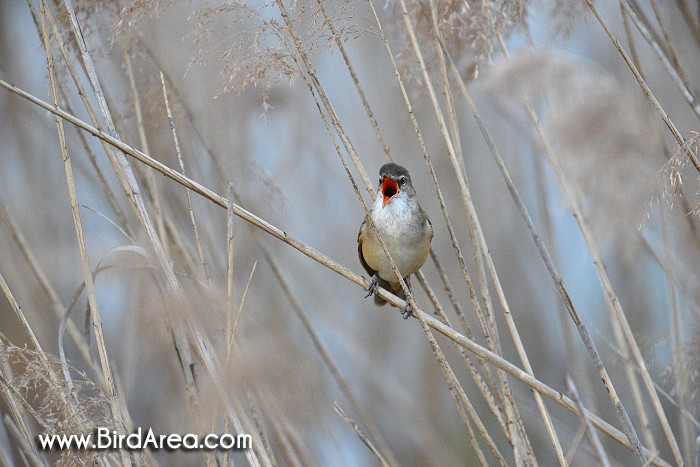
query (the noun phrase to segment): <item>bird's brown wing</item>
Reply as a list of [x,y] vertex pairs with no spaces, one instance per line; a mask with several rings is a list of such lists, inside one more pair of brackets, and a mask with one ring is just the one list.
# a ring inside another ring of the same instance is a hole
[[419,209],[421,217],[423,217],[425,221],[424,221],[430,233],[430,240],[432,240],[434,236],[434,230],[431,222],[427,214],[419,205]]
[[361,226],[358,235],[357,241],[358,243],[358,254],[360,262],[365,270],[369,275],[371,277],[375,275],[376,273],[366,262],[363,255],[362,250],[362,245],[364,238],[366,234],[366,227],[367,219],[366,217]]
[[[362,251],[362,245],[365,235],[367,235],[367,219],[366,217],[360,228],[357,239],[358,245],[358,255],[360,262],[365,270],[371,278],[375,276],[377,272],[370,267],[365,260]],[[384,289],[391,290],[390,284],[377,275],[378,285]],[[387,303],[386,301],[377,294],[374,294],[374,304],[377,306],[381,306]]]

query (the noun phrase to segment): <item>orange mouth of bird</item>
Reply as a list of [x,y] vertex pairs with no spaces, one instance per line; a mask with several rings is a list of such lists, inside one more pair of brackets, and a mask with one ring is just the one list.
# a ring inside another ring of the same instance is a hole
[[382,183],[383,205],[385,205],[399,192],[399,188],[397,183],[386,175],[383,179]]

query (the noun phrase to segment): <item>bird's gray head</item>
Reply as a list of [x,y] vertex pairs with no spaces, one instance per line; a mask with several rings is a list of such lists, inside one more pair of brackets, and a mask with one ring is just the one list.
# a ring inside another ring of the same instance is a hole
[[412,184],[409,172],[403,167],[394,163],[387,163],[380,168],[379,189],[380,194],[383,198],[383,204],[384,206],[392,200],[398,198],[407,201],[411,200],[415,198],[415,191]]

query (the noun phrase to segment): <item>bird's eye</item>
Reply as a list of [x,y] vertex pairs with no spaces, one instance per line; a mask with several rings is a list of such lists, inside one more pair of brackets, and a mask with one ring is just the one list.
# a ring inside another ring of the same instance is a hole
[[404,185],[406,181],[406,177],[405,176],[401,176],[399,179],[399,183],[400,185]]

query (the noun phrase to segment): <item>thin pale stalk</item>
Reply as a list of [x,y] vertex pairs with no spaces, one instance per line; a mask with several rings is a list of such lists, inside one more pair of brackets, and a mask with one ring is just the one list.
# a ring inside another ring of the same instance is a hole
[[[479,389],[499,424],[503,427],[505,427],[502,411],[494,395],[495,391],[490,388],[482,376],[467,355],[462,347],[455,345],[455,348],[465,364],[465,366],[470,373],[475,383]],[[418,271],[417,275],[419,282],[428,296],[432,304],[438,319],[448,326],[452,327],[450,322],[432,289],[426,279],[422,271]],[[487,368],[482,360],[478,362],[483,364],[482,368]]]
[[698,11],[697,22],[695,16],[688,4],[685,0],[676,0],[675,2],[679,9],[683,18],[692,34],[693,34],[697,43],[696,45],[700,45],[700,27],[698,21],[700,21],[700,8]]
[[440,78],[446,103],[449,128],[449,134],[454,146],[455,153],[461,156],[459,159],[461,169],[466,173],[466,168],[464,162],[464,155],[462,148],[459,127],[457,121],[457,115],[452,94],[447,65],[444,55],[441,50],[442,35],[438,24],[436,3],[432,0],[430,1],[431,13],[431,17],[433,21],[433,31],[435,35],[436,43],[436,55],[438,59],[440,72]]
[[[526,371],[534,376],[534,371],[531,365],[513,318],[503,289],[492,261],[488,255],[486,263],[502,307],[505,318],[519,357]],[[539,393],[535,391],[532,391],[539,410],[542,415],[550,438],[561,466],[568,465],[550,415]]]
[[[189,248],[186,248],[186,240],[183,235],[182,229],[179,228],[168,213],[164,210],[163,215],[165,231],[168,239],[171,239],[172,245],[170,247],[175,257],[180,259],[183,264],[183,268],[187,273],[193,277],[198,277],[198,264]],[[173,212],[182,211],[175,198],[171,198],[168,206],[172,206]]]
[[629,0],[621,0],[622,5],[629,15],[636,27],[658,56],[667,72],[671,77],[686,101],[698,118],[700,118],[700,105],[696,100],[687,82],[684,77],[684,73],[672,48],[664,49],[657,38],[653,36],[653,31],[650,31],[647,19],[639,12],[636,2],[634,4],[636,8],[632,6]]
[[[120,402],[117,396],[115,383],[108,356],[102,327],[101,316],[98,306],[82,223],[74,180],[71,161],[66,142],[63,119],[55,115],[56,125],[69,193],[74,224],[80,251],[81,263],[91,315],[92,324],[105,383],[102,388],[111,407],[112,414],[117,425],[121,429],[124,425],[124,419]],[[46,26],[45,13],[47,6],[44,0],[40,2],[42,34],[48,67],[51,95],[52,94],[54,105],[58,105],[59,98],[50,43]],[[130,459],[125,451],[120,450],[120,458],[123,465],[131,465]]]
[[324,107],[331,121],[333,128],[335,129],[353,164],[359,173],[370,196],[372,196],[374,191],[374,184],[372,183],[353,146],[346,134],[329,100],[305,51],[300,39],[294,30],[292,22],[284,5],[281,0],[274,0],[279,9],[286,25],[287,30],[291,37],[304,66],[306,73],[313,84]]
[[[149,143],[145,128],[140,95],[133,70],[132,61],[130,56],[125,49],[123,55],[132,95],[133,107],[136,119],[136,126],[139,137],[139,142],[140,146],[145,153],[150,153]],[[163,208],[160,195],[158,191],[154,174],[151,170],[146,170],[143,178],[144,184],[152,202],[156,224],[160,238],[167,239],[163,215]],[[168,257],[172,257],[169,247],[168,241],[163,241],[163,247],[165,252]]]
[[[618,417],[628,436],[630,441],[635,447],[635,452],[640,458],[642,454],[638,437],[627,412],[620,400],[594,343],[583,321],[575,310],[568,294],[564,288],[563,281],[559,280],[560,292],[571,317],[576,325],[586,347],[598,370],[599,375],[616,410]],[[588,229],[569,184],[564,177],[563,172],[556,159],[550,144],[543,132],[533,108],[527,100],[526,106],[539,135],[559,183],[563,190],[578,222],[581,230],[589,233]],[[601,263],[597,262],[596,266],[600,265],[599,274],[605,274]],[[607,295],[609,304],[612,299],[610,295]],[[598,259],[596,250],[594,261]],[[642,457],[640,462],[647,462]],[[586,239],[592,242],[592,238]]]
[[20,322],[21,326],[29,338],[32,345],[40,354],[43,360],[46,360],[46,356],[38,340],[19,304],[12,293],[1,271],[0,272],[0,289],[4,294],[16,316]]
[[[675,382],[675,392],[681,413],[692,411],[689,397],[690,392],[689,379],[683,360],[683,338],[682,317],[679,307],[676,289],[672,280],[666,276],[667,300],[669,306],[671,318],[671,323],[669,331],[673,354],[673,370]],[[697,465],[697,451],[693,449],[694,441],[694,429],[687,417],[680,416],[680,422],[685,459],[689,465]],[[671,249],[669,242],[667,216],[666,210],[662,210],[660,223],[661,237],[665,252],[670,253]]]
[[265,451],[273,466],[279,465],[275,458],[264,430],[263,430],[262,426],[256,405],[248,388],[245,388],[245,393],[251,420],[254,425],[263,445]]
[[[195,216],[192,203],[191,195],[189,190],[185,190],[186,194],[189,215],[197,246],[202,272],[207,285],[211,289],[211,278],[209,272],[202,245],[199,229]],[[160,73],[164,101],[167,115],[172,134],[177,157],[182,174],[186,175],[183,157],[170,105],[167,94],[167,90],[163,73]]]
[[[545,180],[544,163],[540,157],[533,157],[536,189],[538,193],[539,209],[542,220],[542,245],[550,245],[549,251],[551,255],[552,264],[560,263],[553,230],[554,228],[546,191],[548,184]],[[586,395],[590,395],[590,391],[595,386],[584,364],[584,358],[578,350],[568,314],[561,308],[557,313],[561,334],[561,338],[567,354],[568,367],[572,369],[572,373],[580,380],[584,380],[584,387],[588,390]],[[587,404],[593,412],[597,412],[595,398],[591,396],[586,399]],[[555,301],[558,295],[555,291]],[[556,279],[553,279],[556,287]]]
[[264,256],[294,311],[310,338],[316,350],[323,360],[344,396],[350,404],[353,410],[378,444],[380,449],[392,465],[398,465],[398,460],[376,424],[360,402],[355,396],[344,376],[328,349],[316,331],[310,318],[293,293],[279,265],[265,244],[255,234],[255,239]]
[[227,172],[221,164],[220,158],[209,145],[207,140],[200,129],[195,123],[197,119],[187,103],[185,97],[179,93],[178,89],[170,76],[167,72],[165,67],[158,59],[145,41],[136,32],[136,37],[139,44],[158,70],[164,75],[166,82],[179,102],[187,120],[202,146],[205,150],[211,161],[214,167],[214,172],[220,177],[221,181],[229,182],[223,178]]
[[610,462],[606,454],[596,430],[594,430],[589,418],[585,414],[582,402],[580,398],[575,384],[572,378],[567,375],[565,379],[566,384],[573,399],[582,414],[583,412],[584,414],[582,418],[586,427],[586,434],[592,447],[601,466],[606,467],[610,467]]
[[[437,55],[440,66],[440,74],[448,111],[448,119],[450,126],[451,137],[454,142],[456,152],[463,155],[459,130],[454,102],[452,95],[446,61],[442,53],[439,50]],[[431,255],[438,270],[446,290],[464,330],[467,336],[470,336],[471,332],[460,305],[454,298],[449,281],[433,249],[431,249]],[[433,29],[436,35],[439,49],[441,39],[440,32],[437,22],[435,3],[431,1],[431,16],[433,20]],[[489,371],[484,371],[484,375],[492,390],[497,398],[499,393],[495,390],[495,384],[492,379]],[[466,173],[466,169],[464,165],[464,156],[459,159],[461,169]],[[480,360],[483,370],[487,369]],[[502,408],[502,403],[499,398],[498,402]],[[502,423],[502,419],[498,420]]]
[[[528,102],[528,110],[545,147],[545,152],[555,170],[556,175],[568,201],[574,212],[574,216],[578,224],[593,260],[610,309],[620,324],[633,356],[642,371],[642,379],[659,418],[664,432],[671,447],[677,462],[681,459],[677,444],[669,423],[654,387],[653,381],[649,373],[638,345],[636,341],[620,303],[615,293],[602,261],[598,248],[593,239],[592,234],[583,214],[580,206],[568,183],[548,140],[543,132],[533,107]],[[615,391],[608,391],[614,403],[620,403]],[[613,386],[608,386],[609,390]]]
[[[596,245],[584,217],[576,196],[561,167],[548,139],[544,133],[537,115],[527,96],[523,96],[527,111],[535,127],[546,154],[569,205],[572,209],[577,222],[592,256],[610,309],[621,323],[625,336],[640,367],[647,368],[643,363],[643,359],[620,304],[615,294],[602,262]],[[611,383],[609,376],[597,354],[590,335],[579,324],[584,325],[578,316],[571,314],[577,325],[591,356],[597,363],[599,374],[607,389],[610,397],[626,432],[630,437],[630,442],[635,445],[635,454],[642,460],[639,440],[629,417]],[[653,389],[653,382],[646,371],[647,377],[643,378],[662,423],[666,418],[657,396]],[[676,444],[672,436],[668,442]],[[566,295],[565,302],[571,302]],[[566,306],[570,312],[573,307]],[[666,420],[665,425],[670,429]]]
[[[473,340],[474,340],[473,334],[462,309],[460,304],[455,295],[448,277],[438,257],[432,247],[430,253],[442,282],[455,311],[463,331],[464,335]],[[483,360],[479,359],[477,362],[481,371],[481,375],[491,394],[494,399],[497,409],[502,412],[503,408],[503,403],[498,392],[489,367]],[[507,428],[503,433],[509,436]],[[422,277],[422,272],[420,272],[418,277]]]
[[231,204],[233,200],[233,185],[229,182],[227,192],[227,197],[229,202],[227,208],[227,288],[226,311],[226,331],[227,353],[227,359],[230,354],[233,342],[233,295],[234,283],[233,279],[234,257],[234,244],[233,240],[234,234],[234,217]]
[[368,437],[362,430],[360,426],[345,413],[340,405],[335,400],[333,407],[335,411],[353,430],[362,442],[369,450],[372,454],[383,467],[388,467],[390,466]]
[[[16,426],[18,433],[22,438],[27,440],[37,456],[39,454],[33,441],[34,438],[31,433],[28,423],[20,409],[20,406],[25,409],[28,415],[36,419],[42,430],[48,430],[48,425],[43,419],[27,402],[22,395],[9,382],[5,374],[10,373],[11,369],[6,362],[0,369],[0,387],[8,408],[10,413],[5,415],[6,423],[11,423]],[[4,345],[0,340],[0,349],[4,350]],[[2,277],[0,274],[0,281]]]
[[[513,182],[494,142],[483,122],[476,107],[452,61],[451,63],[464,97],[470,107],[480,129],[510,191],[523,216],[529,219],[529,215],[516,187]],[[495,288],[503,309],[504,316],[520,359],[526,371],[534,375],[533,370],[513,318],[494,265],[488,253],[484,253],[485,260]],[[537,392],[533,391],[537,406],[544,419],[545,425],[558,458],[560,465],[567,465],[566,459],[551,418],[541,397]],[[442,48],[442,40],[438,37],[439,54],[442,56],[446,49]],[[531,219],[527,226],[534,228]]]
[[[666,276],[676,288],[686,299],[695,313],[698,320],[700,320],[700,304],[698,301],[697,293],[688,285],[689,281],[685,278],[694,277],[694,273],[688,270],[676,259],[673,256],[669,250],[663,255],[654,248],[646,236],[642,234],[642,244],[646,250],[650,253],[655,262],[660,266]],[[679,279],[684,277],[684,280]]]
[[[166,279],[169,289],[173,290],[174,308],[183,310],[185,301],[182,289],[174,272],[173,267],[163,248],[162,242],[157,233],[151,217],[148,212],[142,195],[129,161],[125,153],[117,150],[110,159],[116,174],[122,184],[123,189],[146,233]],[[68,15],[68,19],[81,54],[82,61],[110,135],[116,139],[119,138],[100,83],[72,4],[72,0],[62,0]],[[177,355],[180,360],[185,382],[185,387],[191,402],[196,401],[197,397],[193,371],[195,367],[189,348],[184,341],[180,328],[180,323],[174,321],[172,328],[174,344],[177,348]]]
[[[84,152],[87,156],[91,166],[96,174],[99,185],[116,217],[116,221],[109,220],[129,237],[134,235],[119,204],[114,193],[105,177],[105,176],[97,161],[97,157],[90,147],[83,132],[76,132],[79,138]],[[75,113],[74,107],[70,101],[68,94],[63,83],[59,81],[58,83],[60,92],[62,96],[67,111],[71,113]]]
[[[49,9],[46,9],[46,16],[52,27],[52,36],[56,40],[63,57],[65,63],[85,108],[91,120],[94,125],[101,126],[100,121],[89,99],[89,95],[82,83],[69,52],[65,46],[52,14]],[[113,148],[107,144],[102,144],[110,162],[115,170],[115,174],[120,183],[127,194],[127,198],[131,204],[131,207],[134,208],[131,198],[128,194],[128,187],[127,182],[120,171],[116,170],[117,164]],[[119,209],[116,215],[123,217],[123,224],[128,225],[124,216]]]
[[235,338],[241,316],[250,285],[258,263],[256,259],[253,265],[250,272],[244,291],[242,295],[240,304],[238,309],[236,315],[231,334],[231,340],[229,345],[228,352],[230,352],[230,345],[232,345]]
[[[454,344],[455,349],[459,354],[477,386],[480,390],[496,419],[504,430],[504,433],[508,433],[505,424],[501,410],[496,404],[494,397],[462,347]],[[434,307],[435,314],[441,322],[451,327],[449,321],[430,286],[421,270],[416,275]],[[476,421],[477,428],[500,463],[505,461],[501,453],[496,448],[490,435],[489,435],[478,414],[474,411],[470,401],[469,402],[468,410],[470,416]],[[465,423],[470,441],[480,459],[483,455],[474,437],[474,433],[471,424],[467,419]]]
[[[634,403],[639,420],[642,435],[646,444],[651,451],[658,452],[658,448],[656,442],[656,437],[654,436],[652,423],[650,419],[636,375],[631,365],[625,365],[624,368],[625,375],[629,383],[629,392]],[[617,342],[624,342],[624,338],[621,327],[612,314],[610,318],[613,333]],[[626,362],[629,358],[628,346],[622,345],[619,350],[623,358]]]
[[340,51],[362,103],[366,113],[375,132],[375,134],[384,152],[390,161],[393,161],[390,151],[381,131],[378,123],[371,108],[359,81],[346,50],[340,37],[327,13],[322,0],[316,0],[325,19],[326,23],[337,46]]
[[622,17],[625,34],[630,52],[631,58],[633,62],[642,76],[643,76],[643,71],[641,67],[641,62],[638,55],[634,39],[631,30],[629,22],[629,18],[626,9],[622,3],[620,3],[621,17]]
[[[215,355],[208,350],[214,348],[206,339],[198,329],[193,329],[193,343],[196,347],[202,361],[221,403],[222,403],[229,419],[232,423],[236,433],[249,433],[242,423],[239,413],[227,392],[222,379],[220,370],[221,366]],[[253,437],[253,449],[247,449],[244,451],[247,461],[254,467],[261,467],[261,461],[263,466],[270,466],[271,464],[257,438]]]
[[461,406],[460,402],[464,404],[492,453],[496,458],[500,465],[505,467],[507,464],[477,413],[446,359],[440,347],[430,329],[427,322],[425,313],[419,313],[417,317],[437,359],[441,370],[448,385],[448,387],[457,405],[464,424],[468,426],[469,422]]
[[[51,302],[53,310],[59,320],[63,320],[66,312],[57,293],[44,273],[22,234],[7,211],[4,206],[0,206],[0,218],[4,220],[34,275]],[[89,348],[86,344],[81,332],[73,322],[68,322],[68,332],[86,363],[95,369],[94,362],[90,356]],[[123,218],[117,202],[103,178],[102,172],[98,168],[97,173],[106,195],[118,218]],[[45,15],[52,28],[52,32],[62,53],[67,57],[68,55],[49,10],[45,9]],[[40,21],[32,3],[28,2],[32,16],[38,31],[41,33]],[[85,147],[87,147],[83,132],[78,132]],[[90,152],[90,160],[94,163],[94,155]],[[70,103],[66,100],[66,108],[71,108]],[[67,95],[62,89],[62,95]]]
[[[79,94],[94,124],[97,122],[97,118],[93,111],[84,88],[73,63],[70,55],[61,36],[53,16],[49,9],[46,9],[46,18],[51,28],[52,37],[56,42],[72,79],[76,86]],[[101,170],[97,164],[95,157],[91,150],[86,150],[91,163],[97,174],[101,185],[110,205],[114,211],[120,224],[132,235],[125,215],[115,197],[111,189],[108,185]],[[68,95],[59,82],[61,89],[61,94],[66,97],[66,108],[70,113],[74,113],[72,106],[68,101],[67,97]],[[32,7],[30,7],[32,14],[38,29],[39,25]],[[102,144],[106,151],[112,152],[110,145]],[[88,147],[87,142],[83,145]]]
[[431,246],[430,254],[443,285],[443,288],[447,294],[452,306],[464,333],[471,338],[472,334],[471,328],[467,322],[465,314],[459,301],[455,294],[454,289],[444,268],[434,248]]
[[578,428],[567,450],[566,456],[569,461],[573,460],[585,436],[586,426],[585,422],[582,419],[579,424]]
[[[662,15],[656,0],[650,0],[649,2],[662,34],[663,38],[663,46],[669,56],[671,62],[681,78],[688,88],[691,89],[688,85],[687,77],[681,66],[679,57],[676,52],[670,35],[664,23]],[[635,1],[635,5],[642,18],[643,15],[639,4]],[[650,26],[647,20],[647,26]]]
[[[52,308],[61,322],[61,328],[64,328],[64,318],[67,318],[67,313],[61,304],[57,294],[42,271],[22,235],[5,209],[3,208],[0,216],[4,218],[23,254],[28,261],[32,270],[52,303]],[[69,328],[74,341],[86,363],[93,369],[100,385],[105,385],[101,370],[89,354],[89,349],[81,333],[71,321]],[[34,23],[45,45],[49,42],[45,39],[48,35],[46,23],[47,18],[52,20],[49,9],[42,3],[41,20],[30,0],[28,4]],[[70,374],[61,343],[59,337],[59,351],[61,351],[61,363],[66,383],[69,388],[71,379]],[[107,189],[106,194],[115,207],[118,216],[120,212],[111,190]],[[54,382],[58,382],[57,378],[53,371],[49,369],[49,375]],[[56,79],[55,84],[60,87],[61,92],[66,95],[65,90]],[[97,168],[98,178],[103,181],[102,172]],[[81,141],[86,145],[85,137],[81,133]],[[47,61],[52,60],[52,56],[47,57]],[[51,23],[55,32],[55,23]],[[68,107],[70,102],[66,101]],[[94,162],[93,157],[90,162]]]
[[290,440],[286,429],[289,425],[285,416],[280,412],[279,407],[271,408],[272,404],[267,396],[261,399],[263,415],[272,422],[273,434],[277,439],[283,459],[284,463],[294,467],[305,467],[296,451],[294,444]]
[[485,456],[476,439],[476,437],[471,424],[467,424],[468,435],[469,439],[480,463],[482,466],[486,467],[489,465],[487,460]]
[[[631,330],[602,263],[600,256],[585,218],[585,214],[564,174],[554,153],[548,139],[542,130],[539,119],[527,96],[523,96],[527,110],[536,129],[551,165],[568,202],[572,209],[577,222],[592,256],[611,312],[619,323],[624,334],[625,340],[630,349],[635,360],[640,368],[643,381],[649,393],[677,462],[680,457],[676,441],[654,388],[654,383],[649,374]],[[619,416],[628,433],[636,438],[636,434],[630,420],[615,391],[611,384],[605,384],[611,400],[616,407]],[[605,382],[608,377],[607,372],[602,366],[606,379],[602,375],[601,368],[599,365],[599,373]],[[594,347],[590,347],[589,352],[593,358],[597,352]],[[507,54],[503,41],[501,40],[501,46]],[[634,378],[631,384],[635,384]]]
[[[229,450],[226,450],[221,457],[220,465],[226,466],[230,465],[229,456]],[[228,415],[224,414],[222,415],[223,423],[223,433],[229,433],[229,428],[230,428]],[[210,433],[215,433],[218,425],[218,417],[211,417]],[[216,408],[216,412],[220,414],[220,404],[217,400]],[[206,458],[208,467],[209,467],[210,463],[210,457],[209,454]]]
[[[574,339],[570,329],[569,316],[571,312],[567,307],[567,303],[571,305],[574,313],[578,316],[570,300],[563,282],[554,265],[558,263],[556,244],[554,240],[552,219],[545,191],[550,184],[545,182],[544,161],[539,157],[533,157],[541,206],[545,220],[543,232],[543,236],[538,235],[531,218],[530,223],[533,229],[527,228],[536,235],[533,239],[561,298],[567,313],[558,313],[560,323],[563,330],[562,334],[566,344],[569,360],[573,363],[569,366],[577,376],[583,380],[584,387],[592,392],[596,383],[592,380],[584,362],[585,358],[576,348]],[[529,135],[530,145],[539,144],[538,140],[532,135],[529,127],[518,118],[515,122],[519,124],[522,132]],[[590,392],[587,402],[590,411],[598,413],[597,400]],[[579,316],[577,318],[572,321],[578,332],[589,333]],[[508,51],[503,40],[498,40],[504,55],[509,56]],[[587,341],[593,342],[589,334],[588,338],[582,338],[584,345],[588,351]],[[534,41],[528,31],[528,42],[531,47],[535,47]],[[582,329],[578,329],[577,320],[581,321]],[[552,245],[553,249],[548,249],[544,246],[548,244]]]
[[584,0],[589,8],[594,14],[596,18],[603,28],[629,68],[637,80],[645,95],[659,114],[666,125],[672,134],[678,145],[684,152],[696,170],[700,173],[700,162],[697,158],[658,101],[642,76],[618,40],[609,28],[598,11],[590,0]]
[[[85,283],[83,280],[75,291],[62,317],[60,321],[58,332],[58,350],[65,381],[70,389],[72,386],[72,379],[70,373],[69,365],[65,353],[64,340],[65,332],[70,322],[70,315],[83,291],[85,290]],[[89,353],[90,338],[89,335],[89,303],[85,317],[86,322],[85,325],[84,337],[85,341],[84,346],[88,354],[86,358],[88,358],[87,362],[94,372],[94,377],[100,387],[104,387],[105,383],[102,370],[99,361],[94,360]],[[103,269],[98,262],[97,267],[92,271],[93,283],[96,279],[98,274],[109,267]]]
[[299,431],[295,426],[291,424],[288,417],[285,413],[283,408],[275,398],[268,398],[267,402],[275,412],[279,414],[277,421],[281,426],[287,436],[289,442],[301,462],[301,465],[305,467],[315,467],[317,464],[309,456],[310,449],[305,444],[301,438]]
[[25,457],[23,460],[26,465],[41,467],[49,466],[48,462],[43,461],[34,447],[32,441],[25,439],[17,428],[6,415],[4,418],[5,425],[8,432],[17,442],[17,447]]
[[[655,388],[671,406],[678,410],[679,416],[683,417],[697,429],[700,430],[700,421],[694,414],[689,411],[684,409],[674,397],[665,390],[662,386],[655,382]],[[639,367],[627,356],[627,360],[624,360],[625,356],[620,352],[619,348],[603,336],[601,336],[601,340],[606,344],[611,351],[615,353],[624,364],[629,366],[635,370],[638,374],[640,372]]]

